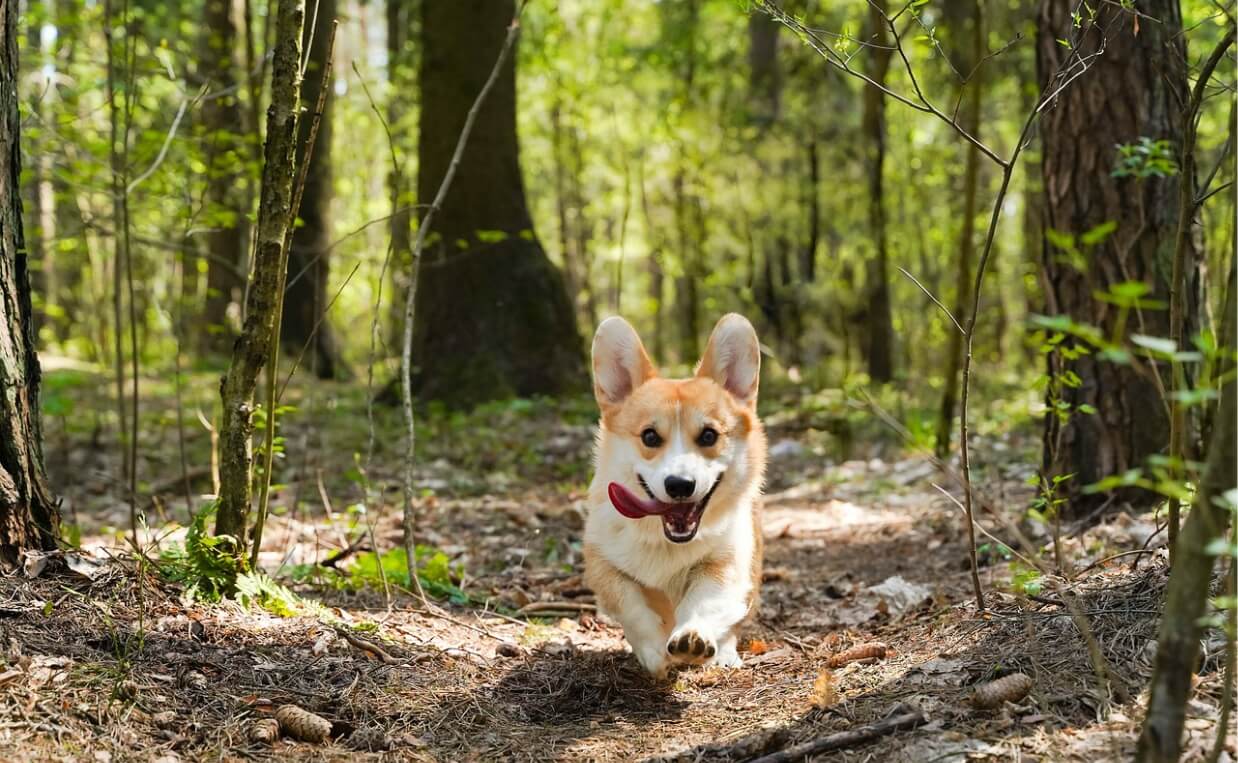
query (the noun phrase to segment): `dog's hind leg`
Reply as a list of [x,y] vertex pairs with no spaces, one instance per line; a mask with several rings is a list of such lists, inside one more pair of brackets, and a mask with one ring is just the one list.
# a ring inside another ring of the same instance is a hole
[[667,635],[673,625],[673,612],[669,600],[661,592],[645,587],[606,560],[596,549],[587,544],[584,549],[586,568],[584,581],[593,591],[600,611],[609,617],[618,620],[624,630],[624,635],[641,665],[653,676],[660,679],[666,676],[669,665],[669,656],[665,647]]

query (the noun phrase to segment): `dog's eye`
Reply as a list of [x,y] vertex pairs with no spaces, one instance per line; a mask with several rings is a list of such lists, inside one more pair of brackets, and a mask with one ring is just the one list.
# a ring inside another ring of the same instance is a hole
[[642,443],[647,447],[652,448],[659,447],[663,441],[661,436],[652,428],[646,428],[640,435]]
[[702,447],[711,447],[716,444],[718,438],[718,434],[716,430],[710,427],[707,427],[702,430],[697,439],[697,443]]

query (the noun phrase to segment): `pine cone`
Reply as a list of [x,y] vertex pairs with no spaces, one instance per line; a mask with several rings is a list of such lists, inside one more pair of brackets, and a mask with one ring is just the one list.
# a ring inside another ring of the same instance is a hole
[[888,646],[881,642],[871,642],[854,646],[830,657],[826,665],[831,668],[838,668],[851,662],[868,659],[883,659],[887,656]]
[[292,704],[286,704],[277,709],[275,716],[281,729],[285,735],[302,741],[314,743],[322,743],[329,739],[332,726],[328,720]]
[[1033,689],[1034,681],[1024,673],[1013,673],[1003,677],[975,687],[972,693],[972,704],[976,707],[982,709],[991,709],[999,707],[1006,702],[1017,702],[1025,697]]
[[258,744],[271,745],[275,743],[279,738],[280,734],[280,722],[274,718],[262,718],[253,722],[248,731],[248,736],[250,741]]

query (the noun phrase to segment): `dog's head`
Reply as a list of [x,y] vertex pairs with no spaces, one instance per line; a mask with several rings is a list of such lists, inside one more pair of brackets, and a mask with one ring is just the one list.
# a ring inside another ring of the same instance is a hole
[[764,435],[756,415],[760,362],[759,342],[751,323],[740,315],[730,313],[717,322],[694,377],[680,380],[660,378],[633,327],[620,317],[610,317],[598,327],[592,350],[595,394],[602,412],[600,470],[609,483],[609,497],[616,510],[629,517],[660,515],[665,538],[678,544],[691,541],[701,527],[717,521],[738,502],[734,499],[758,486],[764,470]]

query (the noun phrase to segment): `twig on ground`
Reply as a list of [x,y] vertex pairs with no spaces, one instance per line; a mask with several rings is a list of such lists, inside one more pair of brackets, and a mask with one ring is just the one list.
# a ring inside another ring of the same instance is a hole
[[374,654],[379,660],[388,665],[403,664],[403,661],[393,656],[378,645],[370,641],[357,636],[348,629],[336,626],[335,630],[345,641],[361,651]]
[[516,614],[525,615],[550,612],[592,612],[597,610],[596,605],[587,603],[568,601],[540,601],[531,603],[520,608]]
[[[756,759],[753,763],[788,763],[824,752],[843,749],[859,745],[898,731],[912,728],[925,722],[926,718],[920,710],[909,712],[903,712],[878,722],[857,728],[824,736]],[[906,710],[906,706],[901,706],[894,711]]]
[[356,552],[365,550],[365,542],[367,538],[363,534],[344,548],[337,551],[331,554],[325,559],[317,564],[322,567],[335,568],[337,564],[351,556]]

